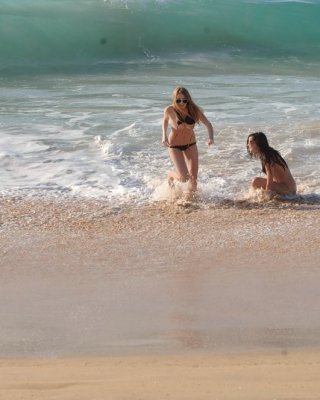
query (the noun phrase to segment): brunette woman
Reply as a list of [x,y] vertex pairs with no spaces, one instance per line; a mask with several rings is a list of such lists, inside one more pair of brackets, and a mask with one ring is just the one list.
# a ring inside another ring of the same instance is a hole
[[278,151],[271,147],[268,142],[266,135],[262,132],[256,132],[248,135],[247,142],[247,150],[251,157],[255,157],[261,159],[262,168],[262,172],[266,174],[266,178],[262,177],[255,177],[252,181],[251,185],[255,190],[260,188],[275,192],[279,194],[296,194],[296,183],[292,175],[286,162]]

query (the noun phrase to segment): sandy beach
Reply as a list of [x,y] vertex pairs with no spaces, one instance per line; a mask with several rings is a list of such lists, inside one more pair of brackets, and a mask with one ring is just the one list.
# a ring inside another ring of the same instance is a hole
[[109,207],[101,202],[71,202],[2,198],[0,202],[1,211],[0,310],[0,397],[7,400],[28,399],[319,399],[320,334],[319,205],[271,201],[265,204],[231,203],[200,206],[196,204],[157,204],[124,210]]
[[184,399],[188,400],[199,399],[261,400],[278,399],[318,399],[320,390],[319,376],[320,368],[320,353],[303,352],[285,355],[277,354],[255,354],[227,355],[215,354],[183,355],[176,356],[96,358],[52,360],[21,361],[13,360],[0,363],[0,397],[8,400],[25,399],[47,399],[64,400],[77,399],[82,400],[117,399]]

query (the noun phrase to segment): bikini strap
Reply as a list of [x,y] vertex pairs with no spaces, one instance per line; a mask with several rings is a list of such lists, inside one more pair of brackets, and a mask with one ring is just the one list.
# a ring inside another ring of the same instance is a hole
[[178,117],[179,121],[184,122],[184,120],[181,115],[177,110],[175,110],[176,114]]

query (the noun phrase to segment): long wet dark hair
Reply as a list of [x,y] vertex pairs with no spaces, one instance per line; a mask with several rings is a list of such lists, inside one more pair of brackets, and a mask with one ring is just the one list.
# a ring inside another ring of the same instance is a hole
[[256,132],[248,135],[247,140],[247,150],[252,159],[255,154],[250,153],[248,143],[249,145],[249,139],[252,138],[256,144],[259,150],[257,156],[260,158],[262,166],[262,170],[265,174],[266,172],[265,164],[271,165],[275,164],[279,164],[284,169],[289,168],[286,162],[277,150],[276,150],[269,145],[266,135],[262,132]]

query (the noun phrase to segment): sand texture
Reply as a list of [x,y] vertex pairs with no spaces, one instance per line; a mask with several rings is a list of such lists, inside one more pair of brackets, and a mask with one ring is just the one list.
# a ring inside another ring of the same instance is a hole
[[97,399],[127,400],[152,399],[268,399],[296,400],[319,399],[320,387],[320,285],[319,204],[282,203],[275,201],[264,204],[226,203],[217,205],[177,204],[160,204],[119,210],[101,203],[52,201],[5,198],[0,201],[1,218],[0,261],[0,400]]

